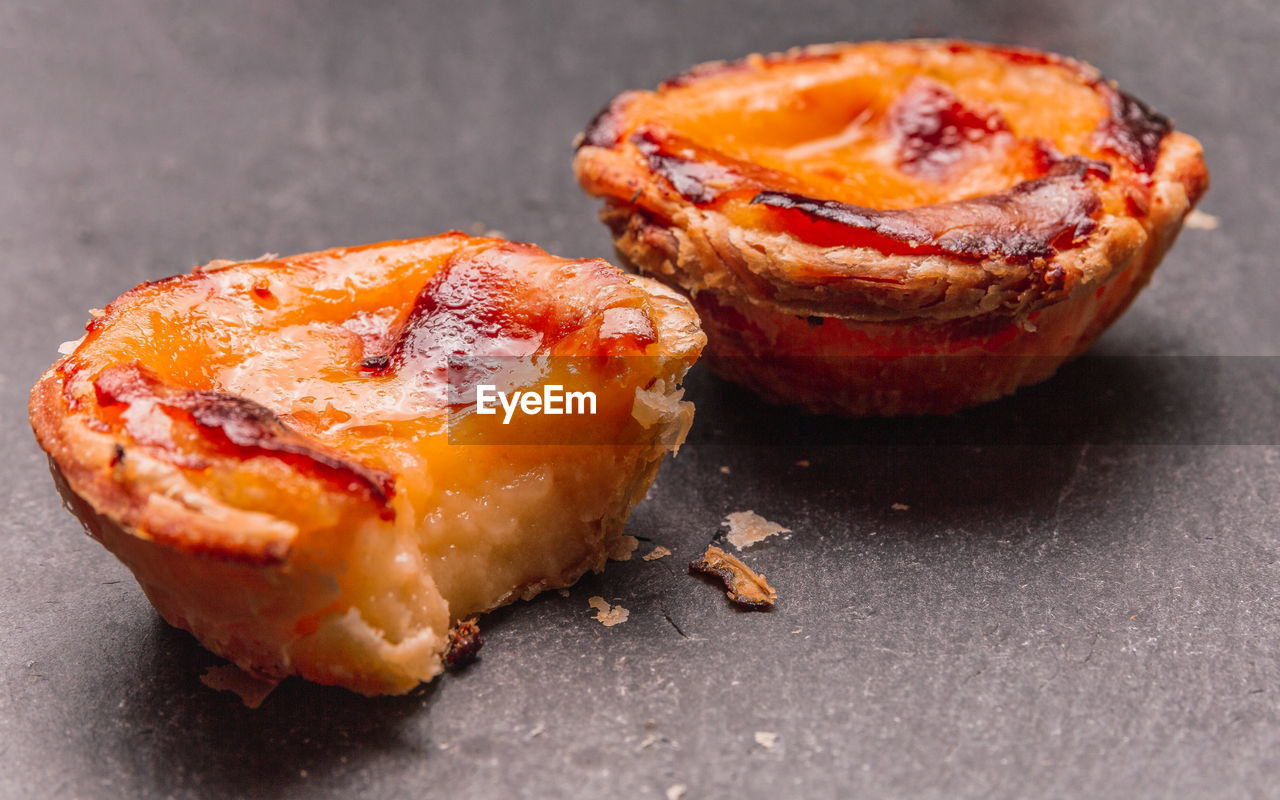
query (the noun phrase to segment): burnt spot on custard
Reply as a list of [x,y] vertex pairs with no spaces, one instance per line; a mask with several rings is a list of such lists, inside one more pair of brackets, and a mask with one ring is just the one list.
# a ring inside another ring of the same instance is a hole
[[[428,369],[431,363],[438,368],[450,357],[473,359],[531,356],[536,353],[554,353],[563,347],[565,355],[638,355],[658,337],[640,292],[631,288],[625,277],[605,261],[594,259],[569,260],[552,257],[532,245],[506,242],[474,248],[465,248],[454,254],[421,290],[386,355],[365,358],[361,367],[376,372]],[[601,305],[564,303],[564,297],[604,297],[611,288],[618,294]]]
[[648,130],[643,130],[631,136],[631,141],[644,156],[651,171],[665,178],[676,192],[694,204],[707,205],[719,198],[719,190],[712,188],[713,184],[727,185],[737,181],[737,176],[732,170],[710,160],[708,151],[698,148],[686,147],[686,154],[677,154],[671,146],[671,142]]
[[996,256],[1017,264],[1052,256],[1056,251],[1080,244],[1097,225],[1093,217],[1100,208],[1100,199],[1085,179],[1090,175],[1106,178],[1110,171],[1102,163],[1072,156],[1051,168],[1044,176],[1017,184],[1005,192],[910,209],[890,210],[874,209],[789,193],[767,191],[758,193],[750,202],[802,215],[809,221],[833,227],[809,231],[809,238],[820,238],[828,245],[879,246],[887,252],[940,253],[973,260]]
[[504,268],[504,262],[491,249],[478,252],[464,252],[451,257],[415,298],[414,304],[390,351],[390,362],[393,369],[404,369],[411,361],[436,356],[466,355],[480,357],[495,355],[526,356],[536,351],[542,340],[541,332],[526,324],[515,309],[517,297],[525,295]]
[[897,166],[905,173],[934,180],[942,180],[963,163],[968,153],[975,149],[990,147],[994,139],[1012,140],[1009,125],[995,109],[976,109],[961,102],[955,94],[938,82],[918,76],[910,82],[905,92],[896,99],[887,112],[887,126],[897,152]]
[[635,93],[627,92],[617,97],[594,116],[583,131],[576,143],[575,150],[584,146],[611,147],[617,144],[625,132],[626,120],[625,111],[635,97]]
[[[289,427],[269,409],[245,397],[217,391],[179,389],[164,385],[159,378],[136,362],[107,367],[93,380],[96,397],[102,408],[123,407],[121,417],[126,430],[143,444],[176,450],[176,442],[159,440],[153,432],[142,432],[128,413],[128,407],[152,405],[171,415],[182,415],[202,431],[215,452],[230,453],[240,458],[264,455],[279,459],[302,471],[323,479],[351,493],[364,496],[378,505],[383,519],[394,519],[394,511],[390,504],[395,490],[394,476],[384,471],[364,466],[323,449]],[[175,462],[182,466],[193,466],[189,457],[183,462]]]
[[1122,156],[1143,173],[1149,174],[1154,172],[1163,139],[1173,129],[1169,119],[1155,112],[1139,100],[1109,84],[1104,83],[1111,114],[1100,123],[1094,135],[1096,143],[1101,147]]
[[1100,93],[1107,100],[1109,115],[1098,126],[1094,134],[1095,144],[1121,156],[1141,172],[1149,174],[1154,170],[1163,140],[1172,129],[1171,121],[1106,79],[1094,69],[1078,61],[1055,54],[1004,46],[982,45],[966,42],[950,42],[947,49],[956,53],[983,51],[995,54],[1015,64],[1059,66],[1074,71],[1088,85]]
[[702,146],[668,131],[643,126],[630,136],[630,141],[645,158],[650,171],[664,178],[678,194],[696,205],[708,206],[735,192],[752,192],[769,188],[802,188],[800,183],[785,173],[742,160]]

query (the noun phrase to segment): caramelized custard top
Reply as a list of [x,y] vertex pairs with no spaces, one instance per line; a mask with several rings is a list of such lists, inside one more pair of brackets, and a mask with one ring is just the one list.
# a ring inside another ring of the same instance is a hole
[[605,261],[558,259],[531,245],[451,233],[429,238],[233,264],[215,262],[187,274],[145,284],[121,296],[87,326],[87,335],[72,354],[56,365],[67,414],[82,414],[91,428],[119,440],[118,461],[135,449],[174,465],[236,507],[282,513],[306,529],[308,518],[324,512],[311,489],[295,487],[296,503],[282,469],[360,504],[373,503],[387,520],[405,509],[393,502],[399,485],[420,514],[430,493],[485,467],[485,448],[447,448],[448,357],[561,355],[568,356],[697,356],[660,339],[661,315],[647,291]]
[[887,252],[944,253],[969,260],[996,257],[1024,263],[1082,243],[1101,213],[1143,215],[1149,196],[1149,178],[1169,123],[1080,63],[1043,53],[954,42],[919,41],[836,46],[703,66],[663,83],[656,92],[626,92],[599,114],[584,134],[581,147],[609,150],[653,176],[658,188],[639,186],[625,167],[597,177],[605,193],[660,217],[670,213],[670,196],[726,214],[735,224],[787,232],[818,245],[873,246]]

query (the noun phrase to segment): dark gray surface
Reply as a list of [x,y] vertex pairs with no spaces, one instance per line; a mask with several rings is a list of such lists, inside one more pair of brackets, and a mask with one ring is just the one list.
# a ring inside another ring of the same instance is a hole
[[[0,9],[0,248],[3,258],[0,481],[7,487],[0,574],[0,795],[8,796],[658,796],[682,783],[692,796],[1276,796],[1280,762],[1280,449],[1274,446],[1046,445],[973,447],[691,446],[667,465],[628,529],[676,551],[667,560],[618,564],[572,590],[490,615],[482,662],[402,698],[370,699],[288,681],[255,713],[197,681],[215,658],[157,619],[128,574],[61,509],[25,419],[26,391],[87,316],[127,287],[217,257],[243,257],[426,234],[482,222],[566,256],[609,255],[607,236],[569,173],[569,139],[610,96],[702,61],[817,41],[944,34],[1041,46],[1089,59],[1205,142],[1214,183],[1204,207],[1222,218],[1218,231],[1187,231],[1145,295],[1100,345],[1107,353],[1275,356],[1280,337],[1273,259],[1280,250],[1275,49],[1280,13],[1264,2],[1057,3],[937,2],[918,4],[636,2],[393,4],[389,3],[6,3]],[[773,614],[736,614],[716,591],[683,573],[727,512],[751,507],[795,533],[749,554],[782,594]],[[691,392],[705,409],[750,405],[750,400],[698,371]],[[597,592],[631,609],[629,622],[607,630],[590,619],[585,598]],[[754,731],[777,732],[772,750],[755,744]]]

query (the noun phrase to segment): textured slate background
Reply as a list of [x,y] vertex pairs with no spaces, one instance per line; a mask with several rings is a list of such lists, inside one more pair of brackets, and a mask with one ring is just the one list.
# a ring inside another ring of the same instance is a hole
[[[1273,256],[1280,251],[1275,50],[1280,12],[1267,2],[932,2],[916,4],[643,2],[489,3],[118,2],[59,6],[11,1],[0,7],[0,345],[0,475],[7,497],[0,548],[0,796],[598,796],[659,797],[679,783],[693,796],[1276,796],[1280,762],[1280,449],[1272,436],[1171,434],[1166,445],[1108,441],[981,445],[988,416],[933,422],[921,442],[967,440],[967,445],[850,445],[877,428],[830,422],[838,447],[811,435],[794,447],[743,445],[762,418],[777,431],[814,424],[768,409],[697,370],[690,389],[712,434],[668,464],[628,529],[676,551],[673,559],[619,564],[572,590],[490,615],[482,662],[404,697],[372,700],[291,680],[254,713],[197,681],[214,657],[157,619],[128,574],[61,509],[25,419],[26,391],[95,307],[132,285],[217,257],[247,257],[489,225],[567,256],[609,255],[608,238],[569,173],[569,139],[610,96],[702,61],[816,41],[943,34],[1033,45],[1089,59],[1205,142],[1215,185],[1203,207],[1223,220],[1218,231],[1187,231],[1149,290],[1099,346],[1103,353],[1275,357],[1280,338]],[[751,507],[795,532],[748,555],[782,593],[773,614],[742,614],[683,570],[728,512]],[[1238,381],[1207,381],[1192,367],[1148,390],[1156,414],[1185,394],[1234,404],[1235,419],[1273,423],[1274,404]],[[1092,390],[1077,370],[999,407],[1012,413]],[[629,622],[607,630],[590,619],[586,598],[597,592],[631,609]],[[772,750],[754,743],[756,730],[779,734]],[[1151,371],[1111,371],[1117,387]]]

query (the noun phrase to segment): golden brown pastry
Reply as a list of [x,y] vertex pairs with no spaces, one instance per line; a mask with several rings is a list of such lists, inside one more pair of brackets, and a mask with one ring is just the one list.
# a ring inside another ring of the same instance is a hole
[[1078,61],[1034,51],[950,41],[907,41],[819,46],[730,63],[703,64],[649,91],[624,92],[593,120],[581,139],[574,164],[582,188],[606,201],[602,215],[625,262],[690,294],[707,330],[711,366],[774,401],[852,415],[946,412],[999,397],[1052,374],[1061,362],[1081,352],[1125,309],[1148,279],[1209,182],[1199,143]]
[[[130,290],[89,323],[86,337],[44,375],[31,393],[30,418],[63,496],[91,533],[130,568],[161,615],[240,667],[267,678],[293,674],[369,694],[403,692],[439,673],[454,623],[502,604],[572,583],[587,570],[599,570],[622,542],[625,519],[691,421],[692,409],[677,386],[705,343],[688,301],[658,283],[625,275],[604,261],[558,259],[533,246],[451,233],[429,238],[240,263],[216,263]],[[553,436],[516,446],[482,438],[502,425],[500,417],[478,418],[451,380],[447,359],[454,355],[520,361],[527,386],[551,378],[601,397],[595,414],[557,418]],[[608,434],[584,444],[567,444],[558,434],[583,428]],[[474,437],[451,445],[461,426]],[[573,356],[570,368],[550,356]]]

